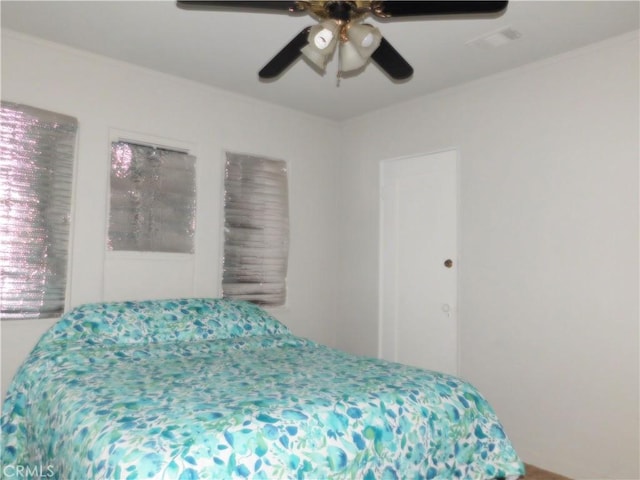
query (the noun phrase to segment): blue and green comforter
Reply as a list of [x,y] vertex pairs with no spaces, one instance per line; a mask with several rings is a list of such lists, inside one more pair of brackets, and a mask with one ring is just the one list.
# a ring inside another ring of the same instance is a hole
[[455,377],[383,361],[350,355],[292,335],[289,329],[253,304],[219,299],[186,299],[169,301],[128,302],[84,305],[66,313],[42,338],[16,376],[4,404],[2,420],[2,471],[5,477],[57,478],[61,480],[110,479],[214,479],[237,478],[467,479],[516,478],[524,469],[490,405],[472,386]]

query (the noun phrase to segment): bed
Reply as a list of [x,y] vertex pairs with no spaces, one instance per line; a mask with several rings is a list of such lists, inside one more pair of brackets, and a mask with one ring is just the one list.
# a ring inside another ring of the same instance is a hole
[[67,312],[46,332],[15,376],[4,402],[2,416],[2,471],[6,478],[107,479],[215,479],[238,478],[267,479],[471,479],[518,478],[525,470],[490,405],[473,386],[456,377],[371,358],[351,355],[297,336],[268,313],[254,304],[226,299],[186,299],[88,304]]

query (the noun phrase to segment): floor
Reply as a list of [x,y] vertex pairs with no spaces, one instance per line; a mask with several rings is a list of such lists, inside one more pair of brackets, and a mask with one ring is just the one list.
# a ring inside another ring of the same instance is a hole
[[569,478],[564,476],[547,471],[539,468],[532,465],[526,464],[526,475],[522,478],[525,480],[570,480]]

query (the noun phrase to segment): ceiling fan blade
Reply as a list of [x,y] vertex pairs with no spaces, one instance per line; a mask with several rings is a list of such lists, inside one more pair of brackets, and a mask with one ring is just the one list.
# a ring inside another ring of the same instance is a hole
[[195,0],[177,0],[177,6],[184,9],[201,10],[213,9],[228,10],[266,10],[288,12],[292,12],[300,10],[296,1],[237,1],[233,0],[225,1],[211,1],[205,0],[201,1]]
[[392,17],[413,16],[434,15],[498,13],[507,7],[508,1],[401,1],[377,1],[372,9],[373,14],[380,17]]
[[413,69],[411,66],[395,49],[383,36],[379,46],[371,55],[371,59],[383,69],[388,75],[397,80],[402,80],[410,77],[413,73]]
[[270,79],[278,76],[298,58],[301,54],[301,49],[308,44],[308,38],[311,27],[307,27],[298,34],[263,67],[259,73],[259,77],[263,79]]

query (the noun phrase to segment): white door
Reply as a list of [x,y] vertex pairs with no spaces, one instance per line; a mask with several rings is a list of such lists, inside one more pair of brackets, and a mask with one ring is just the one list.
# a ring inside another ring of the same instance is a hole
[[381,170],[381,191],[380,328],[379,348],[381,358],[450,374],[457,373],[457,236],[457,152],[453,150],[416,157],[382,162]]

